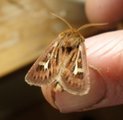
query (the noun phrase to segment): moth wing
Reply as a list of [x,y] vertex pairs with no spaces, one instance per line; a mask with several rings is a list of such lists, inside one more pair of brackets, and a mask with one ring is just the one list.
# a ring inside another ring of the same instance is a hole
[[58,55],[57,55],[59,51],[57,50],[58,48],[59,40],[58,38],[52,42],[46,50],[43,55],[39,57],[28,72],[25,77],[25,80],[28,84],[38,86],[40,87],[42,84],[45,84],[53,82],[54,79],[53,79],[56,74],[57,74],[58,64]]
[[60,74],[60,78],[59,82],[60,84],[63,88],[65,90],[69,93],[76,95],[82,95],[87,94],[90,88],[90,84],[89,73],[87,61],[86,56],[85,46],[82,42],[77,50],[77,51],[71,53],[71,54],[65,65],[61,70]]

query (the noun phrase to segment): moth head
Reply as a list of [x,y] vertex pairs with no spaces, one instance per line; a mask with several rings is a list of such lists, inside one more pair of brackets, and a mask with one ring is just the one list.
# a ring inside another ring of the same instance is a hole
[[59,34],[59,39],[61,39],[61,45],[65,47],[78,47],[81,42],[85,40],[84,39],[80,33],[73,29],[71,30],[72,29],[65,31]]

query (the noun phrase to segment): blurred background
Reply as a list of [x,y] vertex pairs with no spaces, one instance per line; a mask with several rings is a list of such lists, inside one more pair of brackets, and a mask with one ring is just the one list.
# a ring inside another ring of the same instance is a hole
[[[59,119],[60,120],[123,120],[123,105],[115,107],[106,108],[90,111],[79,113],[70,113],[65,114],[61,113],[53,108],[47,103],[42,94],[40,88],[36,87],[31,87],[25,83],[24,79],[25,75],[33,63],[36,59],[42,52],[47,45],[57,36],[57,34],[66,29],[68,27],[64,23],[51,15],[50,16],[50,12],[56,13],[58,15],[68,20],[74,27],[78,27],[88,22],[84,10],[84,0],[0,0],[0,120],[42,120],[40,119],[47,120],[51,120],[51,119],[55,120]],[[96,30],[92,31],[93,34]],[[85,31],[85,37],[87,34]]]

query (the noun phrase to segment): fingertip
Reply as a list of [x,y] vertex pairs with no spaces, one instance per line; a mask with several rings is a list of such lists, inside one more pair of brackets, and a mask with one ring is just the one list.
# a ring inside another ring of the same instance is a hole
[[102,0],[104,1],[100,0],[86,0],[85,8],[87,16],[89,20],[89,21],[94,22],[111,22],[109,23],[120,21],[122,18],[123,20],[123,13],[122,15],[123,5],[123,1],[121,0]]
[[50,84],[51,85],[42,86],[42,90],[43,94],[48,102],[54,107],[58,109],[61,112],[74,112],[92,109],[100,108],[122,104],[123,104],[123,77],[122,75],[123,71],[123,63],[122,61],[123,57],[122,51],[123,53],[123,41],[123,35],[122,37],[123,32],[122,30],[118,31],[106,33],[96,36],[86,39],[85,43],[87,48],[87,55],[89,66],[90,75],[89,75],[91,83],[91,88],[88,94],[82,96],[74,95],[70,94],[65,91],[59,92],[53,92],[53,87],[55,87]]

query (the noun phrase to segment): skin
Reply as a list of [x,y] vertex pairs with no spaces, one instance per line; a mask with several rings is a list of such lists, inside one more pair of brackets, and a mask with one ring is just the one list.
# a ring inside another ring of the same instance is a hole
[[[53,85],[47,86],[42,86],[42,91],[46,99],[51,105],[59,110],[59,111],[64,112],[74,112],[86,110],[91,109],[99,108],[116,105],[123,104],[123,51],[123,30],[116,30],[118,31],[109,32],[94,36],[89,38],[85,40],[85,44],[87,48],[87,57],[89,65],[93,66],[93,69],[91,66],[90,69],[91,90],[88,95],[80,96],[76,96],[69,94],[68,93],[64,91],[65,92],[56,91],[54,95],[53,89]],[[119,21],[123,19],[122,9],[123,11],[123,1],[121,0],[92,0],[86,0],[86,12],[89,20],[94,23],[97,22],[106,22],[113,23]],[[99,11],[97,10],[100,9]]]

